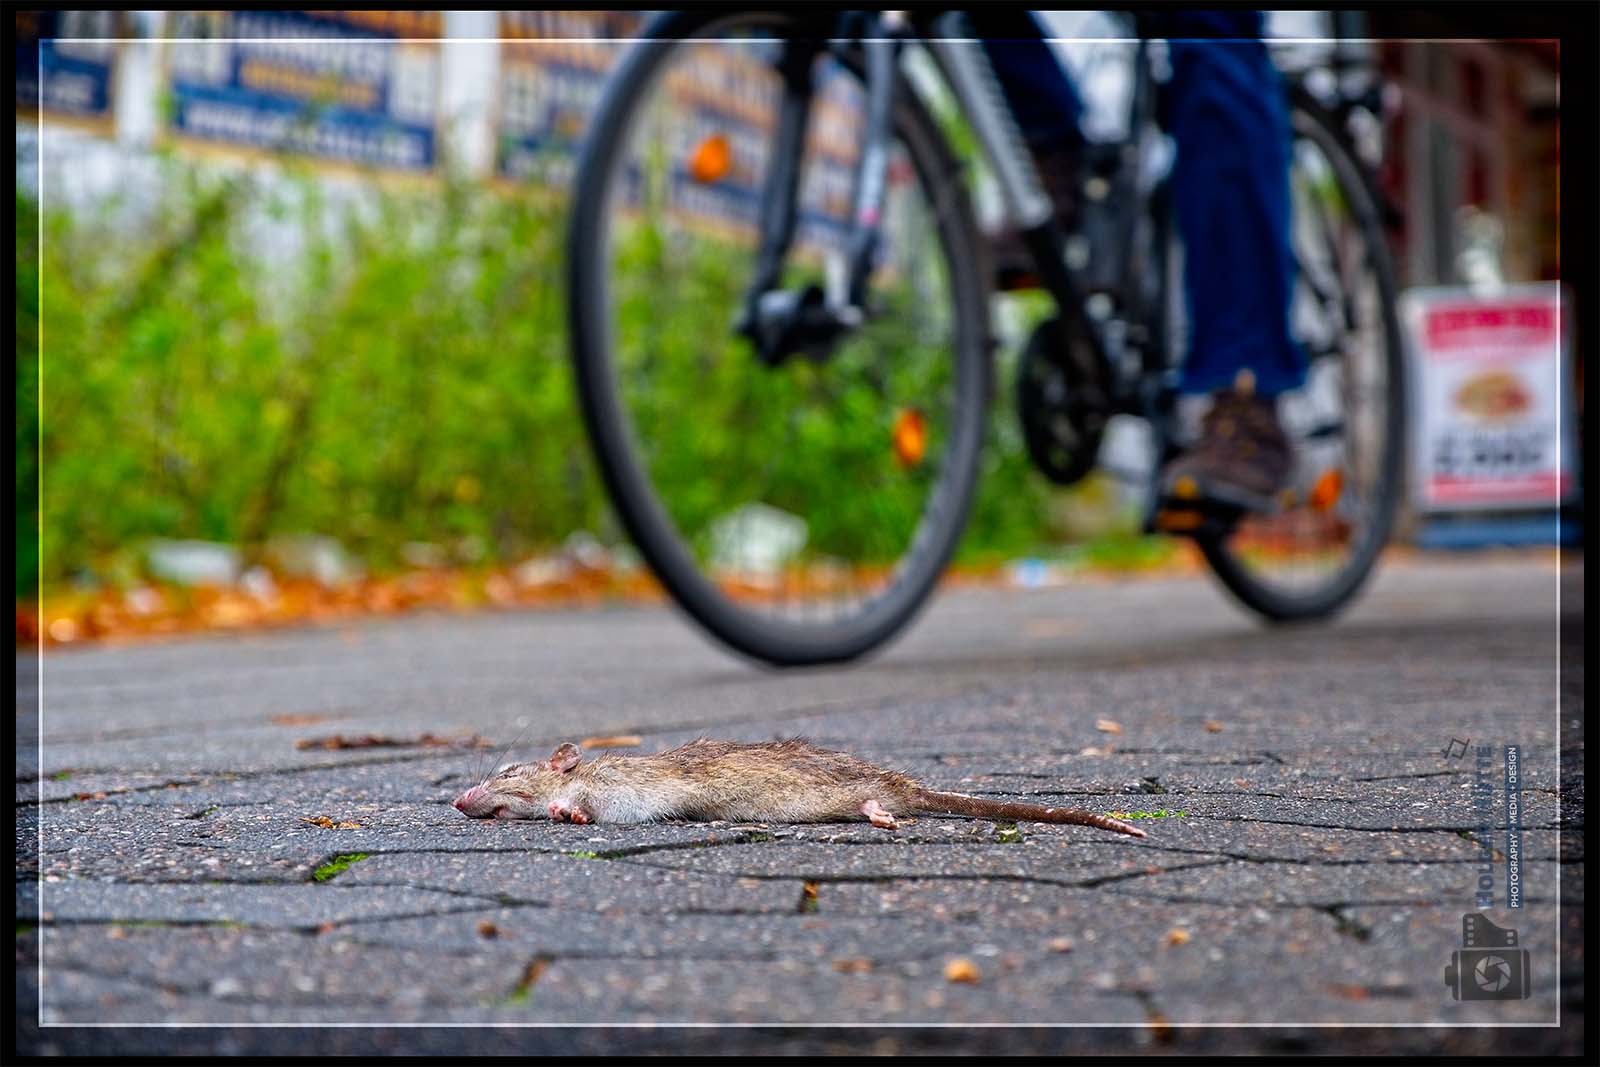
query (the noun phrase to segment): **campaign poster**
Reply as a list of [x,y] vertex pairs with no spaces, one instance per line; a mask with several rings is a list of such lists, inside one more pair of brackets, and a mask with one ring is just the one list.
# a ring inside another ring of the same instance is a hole
[[329,161],[396,170],[427,171],[436,164],[442,54],[437,40],[413,39],[442,37],[443,19],[438,11],[297,11],[250,9],[234,11],[176,11],[169,18],[168,73],[171,129],[182,136],[220,144],[305,155]]
[[501,46],[497,117],[498,149],[496,167],[501,176],[564,185],[570,180],[579,141],[598,103],[604,81],[643,19],[635,12],[522,10],[499,12]]
[[[706,229],[753,233],[767,157],[780,101],[780,84],[774,71],[777,42],[710,40],[686,45],[657,87],[669,100],[674,120],[660,131],[667,168],[664,193],[668,212],[682,223],[703,225]],[[578,146],[599,103],[608,76],[643,20],[634,13],[590,11],[505,11],[500,16],[501,55],[497,121],[499,148],[497,171],[504,177],[563,187],[570,183]],[[819,64],[801,189],[797,243],[801,248],[839,245],[846,231],[862,117],[861,88],[833,63]],[[717,135],[728,145],[729,163],[716,178],[695,176],[689,163],[697,145]],[[642,184],[634,159],[623,177],[625,202],[638,203]]]
[[125,32],[124,13],[116,11],[19,11],[15,12],[16,103],[20,113],[36,113],[41,107],[46,114],[93,119],[110,119],[118,41]]
[[1413,289],[1403,295],[1402,306],[1411,349],[1414,403],[1413,440],[1414,499],[1420,511],[1550,509],[1562,503],[1574,490],[1575,446],[1567,320],[1563,318],[1559,283],[1507,287],[1490,295],[1454,288]]

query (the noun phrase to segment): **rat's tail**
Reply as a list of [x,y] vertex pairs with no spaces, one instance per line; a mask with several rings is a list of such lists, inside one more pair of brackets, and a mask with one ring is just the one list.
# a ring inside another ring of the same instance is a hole
[[1116,818],[1080,809],[1047,807],[1027,803],[1000,801],[954,793],[922,790],[917,797],[918,808],[929,813],[944,813],[983,818],[1092,826],[1141,838],[1148,836],[1142,829]]

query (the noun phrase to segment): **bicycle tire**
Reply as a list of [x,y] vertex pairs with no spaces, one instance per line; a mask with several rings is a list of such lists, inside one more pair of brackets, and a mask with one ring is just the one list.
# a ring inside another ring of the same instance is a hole
[[1237,601],[1273,624],[1329,618],[1349,604],[1368,579],[1392,530],[1405,485],[1407,375],[1392,261],[1377,197],[1365,169],[1358,163],[1330,113],[1298,87],[1289,97],[1290,120],[1297,139],[1308,136],[1333,166],[1341,192],[1359,224],[1364,247],[1378,290],[1388,405],[1381,454],[1381,478],[1372,519],[1351,558],[1326,584],[1304,593],[1287,593],[1261,580],[1222,537],[1199,537],[1196,542],[1214,575]]
[[[894,131],[908,150],[917,178],[936,211],[938,239],[948,264],[955,316],[953,393],[958,408],[937,489],[931,492],[904,561],[887,589],[860,614],[827,627],[765,617],[742,606],[703,572],[659,499],[634,444],[623,405],[609,339],[606,302],[606,209],[610,185],[634,117],[647,105],[655,77],[677,43],[751,13],[716,11],[667,12],[653,17],[609,79],[578,157],[567,242],[568,320],[579,403],[593,454],[617,516],[647,565],[681,609],[712,636],[736,652],[777,667],[845,662],[874,650],[903,630],[924,604],[957,545],[967,519],[977,478],[990,388],[988,294],[983,266],[987,259],[968,194],[959,179],[962,168],[934,121],[902,78],[894,110]],[[800,23],[789,15],[762,15],[797,31]]]

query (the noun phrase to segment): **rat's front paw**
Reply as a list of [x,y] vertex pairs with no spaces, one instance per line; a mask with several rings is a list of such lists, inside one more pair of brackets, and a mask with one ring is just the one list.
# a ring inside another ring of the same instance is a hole
[[592,815],[580,806],[569,806],[557,801],[551,801],[547,808],[549,816],[553,821],[566,821],[578,824],[587,824],[593,821]]

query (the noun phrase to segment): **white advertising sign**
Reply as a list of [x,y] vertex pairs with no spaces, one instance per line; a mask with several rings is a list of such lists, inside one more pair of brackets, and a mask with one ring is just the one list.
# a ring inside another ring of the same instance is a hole
[[1559,283],[1504,287],[1488,295],[1461,288],[1420,288],[1402,294],[1402,308],[1410,349],[1413,389],[1413,498],[1420,511],[1493,510],[1554,508],[1573,492],[1574,437],[1566,323],[1562,318]]

